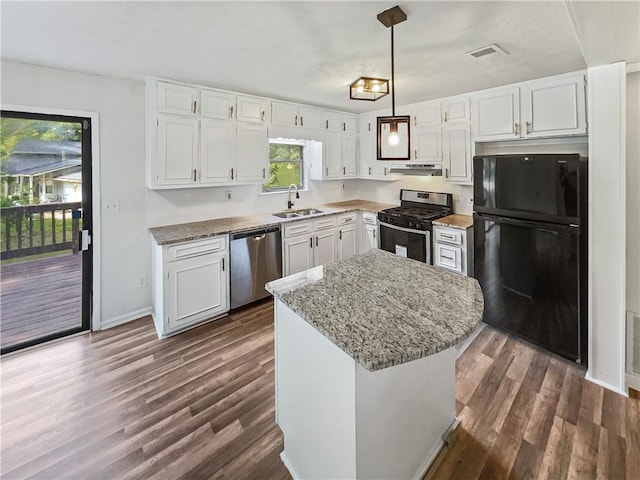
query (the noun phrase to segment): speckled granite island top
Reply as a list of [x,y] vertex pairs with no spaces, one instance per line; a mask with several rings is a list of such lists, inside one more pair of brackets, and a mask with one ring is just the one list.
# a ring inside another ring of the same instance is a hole
[[482,317],[484,306],[483,295],[477,280],[376,249],[268,283],[266,289],[346,353],[371,372],[422,358],[450,348],[469,336]]
[[314,215],[289,219],[284,219],[268,214],[260,214],[231,217],[149,228],[150,233],[158,245],[165,245],[206,238],[217,235],[240,232],[287,223],[293,221],[302,221],[328,215],[357,211],[377,212],[383,209],[390,208],[397,205],[360,200],[350,200],[313,206],[323,212]]

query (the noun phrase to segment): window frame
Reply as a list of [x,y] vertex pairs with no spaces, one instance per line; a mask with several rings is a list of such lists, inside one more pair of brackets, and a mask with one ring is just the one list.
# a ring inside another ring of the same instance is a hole
[[[308,144],[305,140],[286,138],[269,138],[268,141],[269,145],[273,144],[292,145],[296,145],[301,147],[301,160],[276,160],[269,158],[269,173],[270,171],[271,163],[288,163],[295,162],[300,163],[300,181],[301,185],[298,185],[298,191],[303,191],[308,189],[308,164],[307,159],[308,155],[307,148]],[[280,193],[287,192],[289,185],[277,188],[265,188],[265,184],[261,184],[261,194]]]

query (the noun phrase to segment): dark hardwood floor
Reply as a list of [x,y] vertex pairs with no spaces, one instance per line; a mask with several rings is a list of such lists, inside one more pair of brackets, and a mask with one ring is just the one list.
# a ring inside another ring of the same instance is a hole
[[82,289],[81,256],[69,254],[39,259],[26,259],[22,262],[8,264],[0,266],[0,340],[2,348],[51,334],[81,326],[82,321],[81,312]]
[[[64,478],[263,479],[291,478],[278,457],[283,447],[282,435],[274,420],[273,306],[269,301],[233,314],[229,317],[164,340],[158,340],[149,317],[102,332],[69,338],[38,348],[1,358],[1,475],[3,479],[31,478],[52,479]],[[444,451],[427,478],[457,479],[540,478],[573,478],[640,479],[640,401],[624,398],[583,380],[580,367],[486,327],[457,362],[457,403],[461,423],[456,441]]]

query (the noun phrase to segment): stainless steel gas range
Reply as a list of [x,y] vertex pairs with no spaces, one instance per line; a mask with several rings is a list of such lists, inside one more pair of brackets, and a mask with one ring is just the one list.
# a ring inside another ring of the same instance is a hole
[[380,211],[378,215],[380,234],[380,248],[393,253],[427,263],[432,265],[432,220],[444,217],[452,213],[452,194],[403,189],[400,193],[401,206]]

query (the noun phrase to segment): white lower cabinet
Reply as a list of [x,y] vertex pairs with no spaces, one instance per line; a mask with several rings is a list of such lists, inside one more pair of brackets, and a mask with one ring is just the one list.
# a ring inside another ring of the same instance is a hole
[[167,246],[153,245],[153,318],[159,337],[168,336],[220,316],[229,310],[229,268],[228,241],[225,236]]
[[464,229],[434,225],[433,229],[434,241],[434,265],[466,275],[473,276],[472,236],[473,228]]
[[378,236],[377,215],[373,213],[363,212],[362,215],[362,227],[361,232],[362,232],[360,244],[360,252],[365,252],[373,248],[378,248]]
[[358,212],[343,214],[328,215],[309,220],[295,221],[283,226],[283,270],[285,276],[297,273],[319,265],[323,265],[338,259],[350,257],[362,250],[359,239]]

